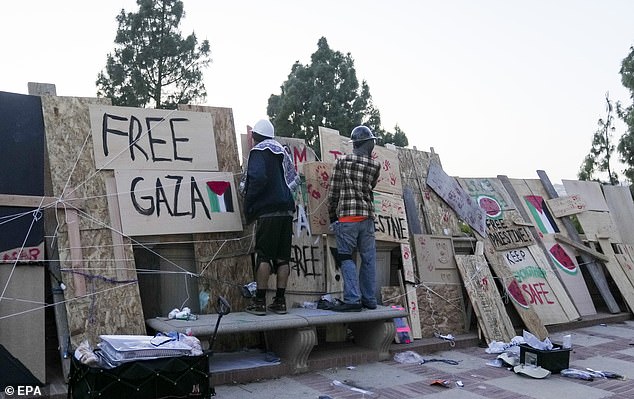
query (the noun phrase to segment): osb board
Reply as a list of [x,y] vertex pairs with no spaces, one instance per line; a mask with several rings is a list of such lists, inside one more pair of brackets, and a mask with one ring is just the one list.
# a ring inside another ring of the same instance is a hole
[[[376,191],[398,195],[402,195],[402,186],[400,172],[398,155],[396,151],[376,145],[372,153],[372,158],[381,165],[380,173],[375,190]],[[344,155],[352,153],[353,149],[352,144],[349,143],[349,138],[339,135],[338,131],[321,127],[319,129],[322,157],[322,161],[332,163]]]
[[457,180],[460,184],[475,201],[486,211],[494,211],[490,208],[483,205],[488,199],[495,202],[500,210],[508,210],[515,209],[516,206],[511,199],[498,178],[457,178]]
[[409,233],[405,208],[402,197],[374,191],[374,206],[375,236],[377,241],[384,241],[402,243],[408,243],[409,239]]
[[[51,176],[52,192],[48,195],[61,196],[72,192],[76,198],[86,198],[85,209],[80,212],[80,233],[83,250],[85,273],[116,280],[116,263],[113,247],[104,178],[106,172],[97,173],[93,156],[88,106],[92,104],[108,104],[109,100],[82,98],[43,96],[42,101]],[[94,341],[99,334],[136,334],[145,333],[145,323],[137,284],[112,283],[97,278],[87,283],[89,298],[76,300],[71,274],[67,270],[62,276],[68,288],[65,292],[67,311],[72,343],[75,347],[84,337]],[[64,225],[57,233],[61,268],[70,270],[71,266],[68,257],[69,241]],[[125,255],[127,259],[133,259],[131,245],[126,241]],[[58,211],[58,220],[64,221],[63,211]]]
[[314,151],[307,145],[304,139],[284,137],[279,136],[274,138],[280,143],[285,146],[288,150],[298,173],[303,173],[303,165],[308,162],[316,162],[316,157]]
[[561,197],[545,200],[554,217],[561,217],[573,215],[582,212],[586,210],[586,206],[585,202],[581,196],[577,194]]
[[426,183],[430,161],[440,164],[440,158],[438,154],[403,148],[397,148],[400,165],[402,184],[405,192],[409,194],[404,198],[408,199],[411,194],[411,204],[407,203],[408,220],[412,231],[422,233],[437,235],[459,235],[461,231],[458,216]]
[[487,343],[494,341],[509,342],[516,335],[511,321],[507,313],[484,255],[455,255],[457,266],[461,274],[480,327]]
[[634,244],[634,204],[629,186],[619,186],[603,185],[603,192],[612,216],[618,230],[623,243]]
[[[500,282],[505,292],[513,299],[511,302],[525,325],[525,329],[529,331],[541,340],[548,338],[548,332],[535,310],[529,303],[528,299],[521,290],[514,276],[513,272],[506,263],[505,252],[497,251],[488,239],[484,239],[484,253],[491,268]],[[511,214],[518,211],[507,211],[506,214]]]
[[486,215],[484,211],[475,200],[471,198],[467,192],[460,185],[456,179],[446,174],[440,165],[436,163],[431,163],[429,167],[426,183],[457,213],[459,217],[481,235],[486,237],[486,226],[485,228]]
[[444,334],[460,334],[465,332],[465,305],[462,292],[462,288],[460,284],[438,284],[422,282],[416,289],[421,329],[423,337],[433,337],[435,333]]
[[451,237],[423,235],[413,235],[414,246],[420,284],[417,291],[419,309],[423,314],[423,336],[433,336],[434,332],[445,334],[449,332],[464,331],[466,315],[462,290],[462,281],[455,262],[453,245]]
[[579,194],[583,199],[585,201],[587,210],[596,211],[609,211],[609,209],[602,192],[601,186],[598,182],[590,181],[562,180],[567,195]]
[[166,170],[193,170],[218,171],[218,166],[212,119],[210,113],[172,110],[96,105],[89,105],[96,169],[143,169]]
[[[576,258],[576,251],[567,245],[556,242],[553,234],[546,234],[542,233],[538,236],[552,260],[551,264],[562,283],[565,287],[578,312],[582,316],[595,315],[596,311],[586,283],[582,274]],[[522,198],[529,195],[540,196],[549,204],[550,199],[542,183],[539,179],[509,179],[513,188],[519,197]],[[563,235],[569,238],[561,220],[555,216],[554,221],[557,230]],[[529,216],[535,226],[535,215],[528,211],[528,204],[524,201],[521,205],[526,209]]]
[[607,262],[603,262],[624,299],[629,309],[634,309],[634,286],[625,270],[630,271],[627,263],[621,264],[616,257],[611,244],[611,240],[607,239],[599,239],[598,242],[602,253],[611,259]]
[[588,241],[597,241],[603,238],[609,238],[611,242],[618,243],[623,242],[618,231],[615,223],[610,213],[609,212],[593,211],[588,211],[578,214],[577,217],[584,232],[585,236]]
[[[513,273],[516,281],[529,305],[533,308],[544,325],[560,324],[577,319],[579,316],[557,277],[552,271],[541,251],[535,244],[529,247],[510,250],[500,254],[504,259],[506,264]],[[574,312],[569,316],[561,303],[567,304],[566,309]],[[511,295],[512,300],[515,297]]]
[[418,339],[422,338],[421,321],[416,290],[417,285],[416,282],[413,259],[413,254],[410,245],[406,243],[400,244],[401,259],[403,266],[403,274],[402,278],[404,287],[406,291],[405,295],[409,314],[409,320],[412,331],[412,335],[414,339]]
[[384,306],[400,306],[404,308],[406,307],[406,296],[401,287],[397,286],[383,286],[380,291],[381,293],[382,301]]
[[330,177],[332,172],[333,164],[324,162],[309,162],[304,165],[303,171],[305,178],[306,185],[305,196],[308,203],[307,210],[307,214],[312,234],[333,234],[329,229],[330,222],[329,219],[327,199]]
[[[234,310],[242,310],[248,304],[248,300],[242,297],[240,287],[254,280],[250,253],[254,242],[254,224],[244,227],[243,232],[203,233],[197,233],[193,234],[195,258],[199,268],[199,272],[204,271],[203,278],[198,285],[207,284],[209,289],[213,296],[222,295],[230,302]],[[179,105],[179,109],[200,112],[208,112],[212,117],[216,149],[218,157],[218,167],[221,171],[233,173],[235,178],[234,183],[238,181],[241,173],[233,114],[230,108],[204,106],[196,105]],[[242,209],[242,201],[239,197],[240,209]],[[212,313],[216,310],[209,308],[208,312]]]

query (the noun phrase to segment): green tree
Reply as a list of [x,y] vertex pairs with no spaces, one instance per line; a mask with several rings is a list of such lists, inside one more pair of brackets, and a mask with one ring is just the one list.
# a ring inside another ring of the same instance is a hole
[[194,32],[183,39],[178,25],[185,16],[182,0],[136,0],[140,10],[135,13],[127,13],[122,9],[117,17],[118,25],[114,52],[108,54],[105,69],[97,75],[97,96],[111,98],[114,105],[120,105],[138,107],[153,106],[157,108],[175,109],[178,104],[190,103],[205,100],[206,92],[202,79],[202,70],[211,62],[209,41],[205,40],[199,45]]
[[[617,101],[617,115],[625,122],[627,131],[621,137],[618,144],[617,150],[620,156],[620,160],[627,166],[623,174],[631,181],[634,181],[634,108],[632,104],[626,107]],[[620,71],[622,84],[630,91],[630,100],[634,100],[634,46],[630,48],[630,52],[622,62]]]
[[311,55],[311,63],[305,66],[296,60],[287,79],[281,86],[281,94],[269,96],[267,113],[275,125],[277,134],[281,136],[301,138],[306,140],[307,144],[319,153],[318,132],[319,125],[335,129],[347,137],[354,127],[361,124],[368,126],[380,138],[382,143],[393,143],[404,147],[409,143],[404,132],[397,125],[393,134],[382,129],[380,113],[373,103],[369,87],[366,81],[359,82],[351,55],[331,50],[324,36],[317,43],[318,50]]
[[615,151],[616,147],[612,141],[612,135],[615,129],[613,125],[614,121],[613,110],[613,106],[608,93],[606,93],[606,110],[607,114],[605,120],[601,118],[598,121],[598,128],[593,137],[592,146],[588,155],[585,157],[578,173],[579,180],[595,180],[601,182],[600,178],[595,178],[596,172],[606,172],[608,176],[608,183],[615,185],[619,183],[617,172],[612,171],[610,163],[612,155]]

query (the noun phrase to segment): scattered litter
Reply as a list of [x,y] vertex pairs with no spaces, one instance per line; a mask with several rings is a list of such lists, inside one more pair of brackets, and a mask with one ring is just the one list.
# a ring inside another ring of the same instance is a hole
[[505,352],[497,356],[497,358],[507,365],[513,367],[517,366],[520,362],[519,356],[518,356],[513,353],[507,352]]
[[185,307],[181,310],[177,308],[176,308],[169,312],[168,317],[168,319],[185,320],[197,320],[197,316],[191,313],[191,312],[190,308],[186,307]]
[[419,354],[413,351],[406,351],[404,352],[400,352],[394,355],[394,361],[404,364],[423,364],[433,362],[443,362],[452,365],[458,365],[460,362],[451,359],[431,358],[427,359],[423,357]]
[[450,342],[450,346],[453,347],[455,346],[455,340],[454,336],[450,333],[445,335],[442,335],[438,333],[434,333],[435,338],[436,337]]
[[527,376],[538,379],[548,378],[551,374],[550,371],[539,366],[519,364],[513,368],[515,373]]
[[349,385],[337,380],[333,380],[332,383],[335,387],[336,386],[348,389],[352,391],[361,393],[365,395],[372,395],[374,394],[370,391],[369,391],[359,388]]
[[607,324],[606,323],[603,323],[599,324],[600,326],[607,327]]
[[594,370],[590,368],[586,368],[587,371],[591,373],[594,377],[598,378],[617,379],[623,380],[626,378],[625,377],[621,375],[614,372],[608,371],[602,371]]
[[451,383],[449,382],[451,381],[447,380],[436,379],[431,382],[430,385],[436,385],[444,387],[449,388]]
[[486,365],[499,368],[505,367],[505,363],[500,359],[496,358],[496,359],[486,362]]
[[570,349],[572,345],[572,338],[571,334],[566,334],[568,335],[564,335],[563,338],[562,347],[566,349]]
[[349,370],[353,370],[357,368],[354,366],[347,366],[348,371]]
[[517,353],[519,353],[519,345],[527,342],[524,338],[520,336],[516,336],[509,342],[511,343],[506,343],[498,341],[492,340],[489,345],[485,352],[491,354],[499,354],[506,351],[513,351],[517,350]]
[[589,381],[593,381],[594,377],[588,372],[582,370],[570,368],[566,368],[568,369],[561,370],[560,375],[563,377],[578,379]]
[[255,295],[257,288],[257,282],[254,281],[242,286],[241,291],[241,295],[245,298],[251,298],[255,297]]
[[464,383],[460,380],[458,380],[457,382],[456,380],[456,385],[459,387],[464,387]]
[[548,337],[542,341],[534,335],[524,329],[523,333],[523,337],[526,343],[533,348],[541,350],[548,350],[548,351],[553,349],[553,345]]

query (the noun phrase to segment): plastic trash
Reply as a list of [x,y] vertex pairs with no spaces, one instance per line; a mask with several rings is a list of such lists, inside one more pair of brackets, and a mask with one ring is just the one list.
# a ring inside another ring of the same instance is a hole
[[394,355],[394,361],[404,364],[421,364],[425,362],[425,359],[419,354],[415,352],[411,351],[406,351],[404,352],[399,352]]
[[523,337],[526,343],[530,346],[536,349],[543,350],[553,350],[553,344],[547,336],[543,341],[539,340],[536,336],[529,332],[525,330],[523,332]]
[[581,370],[572,368],[569,368],[561,370],[560,375],[563,377],[578,379],[589,381],[593,381],[594,377],[588,372]]
[[570,349],[571,347],[571,343],[572,339],[571,334],[566,334],[568,335],[564,335],[563,338],[562,348],[566,349]]

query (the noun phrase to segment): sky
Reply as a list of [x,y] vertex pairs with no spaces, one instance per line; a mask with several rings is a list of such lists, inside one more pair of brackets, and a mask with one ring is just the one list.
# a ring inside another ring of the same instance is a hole
[[[232,108],[237,134],[245,133],[246,127],[265,117],[268,97],[279,92],[295,61],[308,64],[320,38],[325,36],[332,50],[352,55],[358,79],[367,81],[375,105],[381,114],[383,128],[391,132],[397,124],[407,135],[411,148],[439,153],[444,171],[452,176],[483,177],[538,178],[536,170],[545,170],[553,184],[563,179],[576,180],[579,168],[590,147],[598,119],[605,117],[605,95],[626,105],[632,104],[631,93],[622,86],[619,73],[621,63],[634,44],[634,0],[539,0],[527,1],[493,0],[439,0],[323,0],[316,2],[281,0],[235,0],[229,1],[183,0],[186,15],[180,26],[184,37],[194,31],[199,40],[210,40],[213,63],[203,72],[208,96],[204,105]],[[27,94],[27,82],[55,83],[58,96],[96,97],[96,76],[105,66],[107,54],[113,51],[119,11],[137,12],[135,0],[23,0],[4,3],[0,23],[0,91]],[[620,137],[626,128],[619,121],[614,139]],[[620,173],[623,165],[613,165]]]

